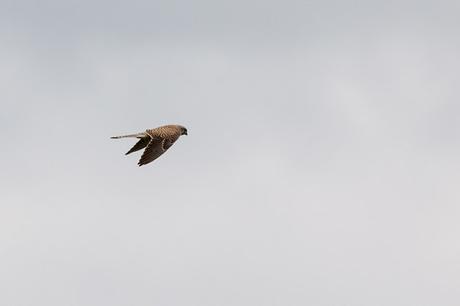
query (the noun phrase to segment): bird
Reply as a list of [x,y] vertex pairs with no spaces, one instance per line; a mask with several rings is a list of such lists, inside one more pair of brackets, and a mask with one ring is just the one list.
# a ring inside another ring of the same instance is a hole
[[187,129],[181,125],[165,125],[156,128],[148,129],[143,132],[133,134],[118,136],[112,136],[111,139],[130,138],[135,138],[139,139],[138,141],[125,155],[138,151],[145,148],[143,154],[138,162],[138,166],[143,166],[155,160],[168,150],[178,139],[181,135],[188,135]]

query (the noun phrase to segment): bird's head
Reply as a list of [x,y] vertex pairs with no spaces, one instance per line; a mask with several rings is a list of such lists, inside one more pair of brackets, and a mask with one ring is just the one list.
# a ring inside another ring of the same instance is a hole
[[180,127],[181,131],[181,135],[188,135],[187,130],[185,127],[181,126]]

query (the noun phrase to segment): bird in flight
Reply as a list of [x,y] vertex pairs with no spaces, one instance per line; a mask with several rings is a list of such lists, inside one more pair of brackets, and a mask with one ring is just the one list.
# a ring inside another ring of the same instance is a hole
[[125,155],[138,151],[145,148],[145,149],[138,163],[139,166],[147,164],[155,160],[170,148],[180,136],[187,135],[187,129],[180,125],[166,125],[151,129],[148,129],[144,132],[134,134],[110,137],[113,139],[126,138],[138,138],[138,141]]

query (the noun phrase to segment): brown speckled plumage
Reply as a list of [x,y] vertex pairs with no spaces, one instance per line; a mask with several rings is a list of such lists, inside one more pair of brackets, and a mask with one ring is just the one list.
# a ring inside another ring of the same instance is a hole
[[114,139],[131,137],[140,139],[126,154],[127,155],[145,148],[145,149],[138,163],[139,166],[147,164],[155,160],[170,148],[181,135],[187,135],[187,129],[180,125],[167,125],[155,128],[148,129],[144,132],[140,133],[121,136],[110,137]]

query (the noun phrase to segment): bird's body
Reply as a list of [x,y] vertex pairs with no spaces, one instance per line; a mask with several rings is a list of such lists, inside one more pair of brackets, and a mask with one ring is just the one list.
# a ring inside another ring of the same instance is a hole
[[151,129],[148,129],[144,132],[127,135],[110,137],[113,139],[126,138],[137,138],[140,140],[125,154],[127,155],[145,148],[145,149],[138,163],[139,166],[147,164],[155,160],[170,148],[181,135],[187,135],[187,129],[180,125],[166,125]]

